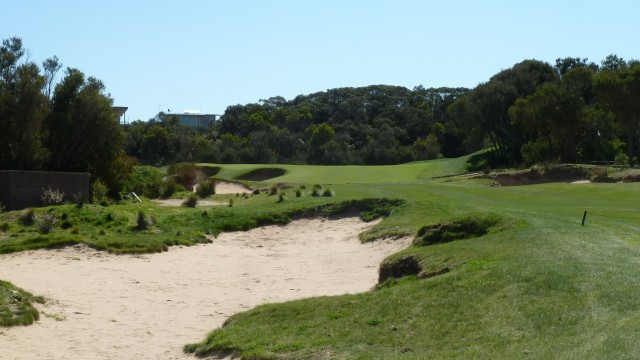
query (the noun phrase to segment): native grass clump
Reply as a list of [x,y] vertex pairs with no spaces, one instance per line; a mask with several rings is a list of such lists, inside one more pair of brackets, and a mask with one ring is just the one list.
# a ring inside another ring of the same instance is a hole
[[30,293],[16,287],[12,284],[6,281],[0,280],[0,326],[6,327],[20,325],[29,325],[39,319],[39,313],[32,303],[45,303],[45,298],[38,296],[34,296]]

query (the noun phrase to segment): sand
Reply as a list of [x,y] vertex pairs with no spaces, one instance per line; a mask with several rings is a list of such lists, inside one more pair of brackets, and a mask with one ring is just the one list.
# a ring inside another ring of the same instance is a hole
[[132,256],[98,252],[80,245],[56,250],[38,250],[0,256],[0,278],[48,299],[48,304],[39,307],[43,315],[39,321],[28,327],[0,328],[0,359],[194,359],[182,353],[182,345],[202,340],[210,330],[220,326],[228,316],[266,302],[278,302],[314,296],[364,292],[376,284],[378,266],[385,257],[409,245],[409,240],[387,240],[361,245],[356,235],[371,225],[352,218],[338,220],[298,220],[286,226],[271,226],[240,233],[222,234],[210,244],[187,247],[173,247],[166,253]]

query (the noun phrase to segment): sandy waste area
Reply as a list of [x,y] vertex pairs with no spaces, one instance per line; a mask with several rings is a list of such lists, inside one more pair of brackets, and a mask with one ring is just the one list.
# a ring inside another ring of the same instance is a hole
[[0,359],[195,359],[181,352],[184,344],[202,341],[208,332],[221,325],[228,316],[264,303],[279,302],[313,296],[365,292],[375,286],[379,263],[387,256],[409,245],[409,240],[388,240],[360,245],[357,235],[372,225],[353,218],[337,220],[299,220],[285,226],[269,226],[245,232],[222,234],[210,244],[187,247],[171,247],[168,252],[144,255],[113,255],[78,245],[62,249],[29,251],[0,256],[0,277],[36,295],[44,295],[48,300],[45,305],[37,305],[42,314],[40,320],[27,327],[0,328]]
[[[242,185],[237,183],[222,181],[218,181],[216,184],[216,194],[238,194],[251,193],[251,191]],[[152,201],[158,202],[161,206],[181,206],[185,199],[157,199]],[[198,207],[205,206],[218,206],[227,205],[228,202],[205,200],[198,200],[197,205]]]

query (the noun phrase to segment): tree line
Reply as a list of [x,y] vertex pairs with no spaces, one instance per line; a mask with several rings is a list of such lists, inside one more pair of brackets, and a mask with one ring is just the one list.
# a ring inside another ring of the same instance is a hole
[[580,58],[558,58],[554,65],[536,60],[527,60],[501,71],[474,88],[413,88],[385,85],[329,89],[288,100],[278,96],[248,104],[228,106],[218,122],[208,129],[194,128],[180,123],[176,115],[161,113],[148,121],[138,121],[122,126],[112,110],[112,100],[99,80],[85,75],[77,69],[67,67],[60,81],[55,81],[62,65],[55,56],[38,65],[27,58],[20,38],[2,40],[0,54],[0,169],[87,171],[107,184],[113,193],[117,193],[136,162],[158,166],[178,162],[328,164],[391,164],[464,155],[485,148],[493,149],[487,158],[490,164],[526,165],[541,162],[606,162],[635,163],[639,152],[640,102],[640,62],[610,55],[599,64]]
[[621,163],[637,163],[638,149],[637,144],[640,115],[640,63],[636,60],[627,61],[611,54],[599,65],[582,58],[558,58],[554,66],[547,63],[533,60],[524,61],[498,73],[487,82],[479,85],[448,108],[450,116],[472,127],[474,131],[483,135],[495,151],[497,160],[510,164],[532,164],[542,162],[580,163],[617,161]]
[[0,54],[0,169],[89,172],[94,179],[99,179],[108,185],[115,195],[122,187],[122,177],[130,173],[134,163],[124,152],[124,133],[112,108],[112,100],[105,92],[105,85],[96,78],[86,76],[76,68],[67,68],[61,80],[56,82],[56,76],[63,66],[55,55],[38,65],[25,56],[26,51],[20,38],[14,37],[1,41]]
[[180,161],[202,161],[222,163],[366,164],[390,164],[464,155],[485,148],[494,149],[487,155],[490,165],[528,165],[540,162],[561,162],[576,163],[603,162],[636,163],[638,154],[638,129],[640,125],[640,65],[637,60],[626,61],[611,54],[599,64],[580,58],[559,58],[554,65],[536,60],[526,60],[500,72],[474,88],[425,88],[421,86],[410,89],[396,86],[378,85],[356,88],[338,88],[306,95],[300,95],[291,100],[275,97],[249,104],[229,106],[218,123],[210,129],[198,131],[180,124],[175,116],[161,113],[149,122],[138,121],[128,126],[127,153],[147,163],[158,164]]
[[374,85],[360,88],[339,88],[297,97],[289,101],[281,97],[274,97],[251,104],[229,106],[216,124],[208,130],[199,130],[180,124],[176,116],[162,113],[147,122],[137,121],[127,125],[127,153],[147,163],[158,164],[179,161],[202,161],[222,163],[283,163],[306,164],[390,164],[463,155],[479,146],[471,140],[460,124],[450,118],[447,108],[469,90],[462,88],[425,88],[420,86],[410,90],[401,86]]

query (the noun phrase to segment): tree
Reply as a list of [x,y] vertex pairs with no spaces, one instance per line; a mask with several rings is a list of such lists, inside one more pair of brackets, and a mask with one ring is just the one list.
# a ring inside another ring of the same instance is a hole
[[634,63],[630,66],[619,62],[617,57],[611,56],[603,64],[604,71],[594,75],[594,90],[597,98],[600,104],[610,111],[615,114],[617,122],[620,127],[626,135],[627,155],[631,160],[636,154],[636,140],[640,126],[640,85],[640,64]]
[[140,151],[140,157],[146,161],[146,162],[155,166],[159,166],[164,164],[174,156],[174,148],[171,139],[171,134],[169,130],[159,125],[153,125],[146,133],[143,138]]
[[47,149],[43,147],[41,132],[43,119],[46,114],[46,99],[42,92],[45,80],[40,74],[39,69],[36,64],[29,62],[18,65],[18,62],[25,53],[20,38],[12,38],[3,41],[0,50],[0,129],[0,169],[18,169],[33,170],[38,169],[45,163],[48,153]]
[[51,100],[51,95],[53,83],[56,75],[62,66],[62,65],[56,55],[51,58],[49,58],[42,62],[42,66],[44,71],[45,83],[45,94],[47,99]]

